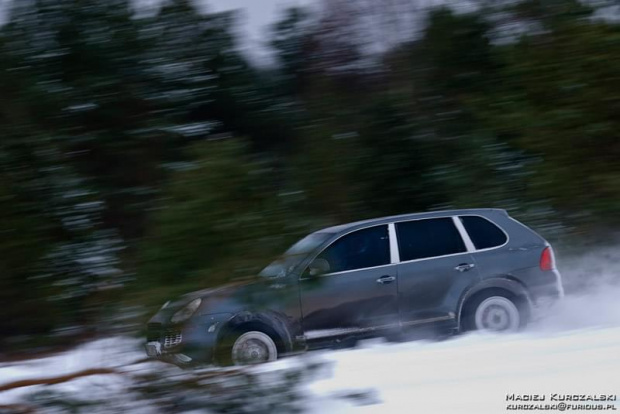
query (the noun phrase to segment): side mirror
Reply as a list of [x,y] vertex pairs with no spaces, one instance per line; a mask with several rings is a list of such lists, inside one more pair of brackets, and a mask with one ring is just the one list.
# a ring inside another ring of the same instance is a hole
[[329,273],[330,269],[330,266],[328,261],[324,259],[320,258],[317,258],[310,263],[309,268],[309,275],[312,276],[318,276],[324,274]]

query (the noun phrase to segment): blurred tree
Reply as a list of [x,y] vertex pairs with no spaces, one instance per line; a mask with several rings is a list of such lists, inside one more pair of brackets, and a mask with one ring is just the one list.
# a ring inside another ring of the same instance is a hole
[[271,46],[276,53],[277,71],[283,79],[282,83],[285,87],[286,92],[294,96],[304,92],[313,59],[312,50],[315,42],[313,36],[315,29],[311,21],[312,16],[308,10],[297,7],[286,9],[281,19],[271,26]]
[[218,114],[198,113],[201,106],[217,98],[214,92],[222,82],[219,71],[230,71],[227,61],[215,64],[224,55],[234,55],[229,15],[200,16],[188,2],[180,0],[168,3],[159,14],[148,19],[133,19],[128,0],[115,0],[107,3],[39,0],[14,3],[9,24],[2,28],[0,49],[2,69],[0,111],[2,138],[0,145],[0,171],[5,199],[26,199],[24,215],[14,218],[17,226],[23,218],[40,227],[24,235],[41,244],[30,263],[12,263],[3,267],[21,269],[6,277],[20,295],[9,289],[12,299],[36,307],[36,303],[54,302],[56,311],[42,315],[33,311],[23,313],[24,305],[8,305],[18,316],[2,322],[16,328],[16,333],[37,331],[28,321],[51,327],[61,319],[65,325],[83,322],[100,304],[93,296],[103,289],[118,287],[129,278],[121,269],[131,269],[134,252],[127,249],[143,234],[146,215],[166,174],[162,166],[174,168],[176,162],[183,161],[183,146],[210,134],[219,124],[212,119]]
[[0,247],[0,298],[6,305],[0,328],[12,335],[48,332],[58,327],[92,322],[106,299],[103,290],[124,285],[137,272],[137,287],[148,297],[170,296],[171,284],[179,291],[216,284],[240,275],[252,274],[299,236],[326,225],[375,216],[441,208],[490,206],[504,208],[544,230],[556,231],[558,218],[573,224],[618,225],[620,179],[617,114],[618,23],[595,20],[594,7],[573,0],[485,2],[474,11],[459,14],[446,6],[421,12],[420,3],[403,0],[372,2],[329,1],[318,17],[299,8],[287,10],[273,27],[270,43],[276,52],[276,68],[257,67],[241,55],[234,33],[235,13],[199,14],[190,0],[167,0],[156,14],[142,18],[133,17],[129,1],[36,0],[13,2],[9,23],[0,29],[0,205],[3,210]]
[[[508,3],[504,8],[511,15],[522,21],[532,21],[540,23],[544,29],[552,29],[558,25],[579,20],[587,20],[593,14],[597,2],[583,2],[576,0],[522,0],[512,4]],[[598,2],[600,6],[605,6],[605,1]]]
[[147,236],[141,258],[140,279],[142,286],[162,285],[169,286],[165,295],[216,285],[238,277],[253,276],[299,237],[312,228],[312,223],[304,218],[298,210],[303,200],[295,194],[278,190],[276,176],[271,160],[253,157],[248,150],[248,145],[239,140],[231,138],[200,143],[191,148],[193,162],[175,172],[154,215],[151,230]]
[[540,159],[535,168],[531,169],[528,181],[528,191],[532,199],[549,199],[555,208],[562,211],[576,223],[587,221],[594,222],[601,220],[615,223],[620,209],[618,194],[620,187],[620,177],[618,124],[616,115],[620,102],[615,93],[619,86],[617,72],[620,61],[618,42],[620,38],[618,26],[614,24],[597,23],[576,18],[556,25],[552,31],[523,37],[518,43],[504,47],[503,53],[506,63],[502,76],[502,87],[482,101],[481,114],[498,136],[519,146]]

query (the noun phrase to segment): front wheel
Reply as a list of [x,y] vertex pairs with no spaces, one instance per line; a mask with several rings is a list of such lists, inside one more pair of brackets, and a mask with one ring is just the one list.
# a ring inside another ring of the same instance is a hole
[[276,345],[270,336],[262,332],[256,331],[251,331],[241,334],[235,341],[231,350],[231,360],[234,365],[250,365],[274,361],[277,359],[278,354]]

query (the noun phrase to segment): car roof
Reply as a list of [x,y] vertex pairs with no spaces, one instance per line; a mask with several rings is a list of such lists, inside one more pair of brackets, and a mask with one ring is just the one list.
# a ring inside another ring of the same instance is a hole
[[317,231],[317,233],[341,233],[375,225],[385,224],[394,222],[429,218],[449,216],[460,215],[485,215],[489,213],[496,212],[507,214],[506,210],[489,208],[477,208],[473,209],[459,209],[435,211],[397,215],[370,219],[343,224],[330,227]]

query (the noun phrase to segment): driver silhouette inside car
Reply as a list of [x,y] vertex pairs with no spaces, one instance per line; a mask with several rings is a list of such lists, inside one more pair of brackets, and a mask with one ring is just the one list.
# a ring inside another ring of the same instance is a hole
[[[334,245],[321,255],[322,258],[328,261],[331,273],[376,266],[375,237],[371,234],[358,233],[353,237],[348,237],[336,242]],[[376,242],[382,240],[377,237]]]

